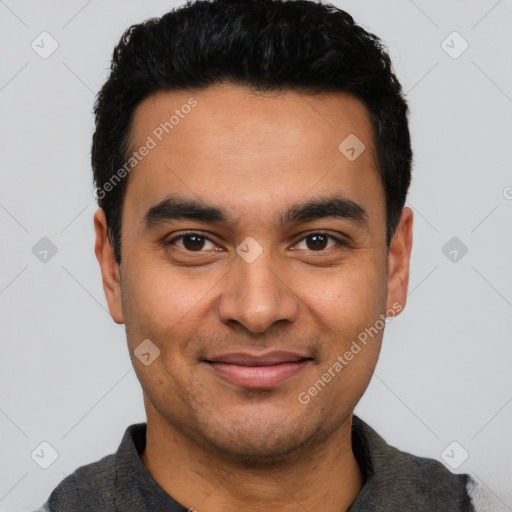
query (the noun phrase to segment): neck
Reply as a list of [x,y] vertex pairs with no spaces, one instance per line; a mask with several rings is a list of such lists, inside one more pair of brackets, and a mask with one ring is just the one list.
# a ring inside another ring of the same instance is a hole
[[269,464],[259,465],[211,450],[207,450],[182,432],[172,427],[153,411],[148,411],[146,446],[141,458],[153,478],[167,494],[183,505],[198,512],[222,512],[274,510],[278,512],[286,512],[306,510],[321,510],[325,512],[345,512],[353,502],[361,489],[363,481],[362,474],[352,451],[351,434],[352,417],[347,418],[331,436],[319,444],[310,444]]

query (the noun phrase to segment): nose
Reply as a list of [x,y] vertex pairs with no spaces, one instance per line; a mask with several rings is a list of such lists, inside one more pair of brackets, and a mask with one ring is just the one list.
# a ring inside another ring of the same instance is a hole
[[219,319],[226,324],[239,323],[251,332],[258,333],[264,332],[275,323],[279,321],[285,321],[292,322],[296,321],[298,312],[298,298],[287,281],[283,268],[277,266],[268,250],[264,250],[255,260],[249,263],[241,257],[237,255],[232,271],[227,274],[222,292],[217,303]]

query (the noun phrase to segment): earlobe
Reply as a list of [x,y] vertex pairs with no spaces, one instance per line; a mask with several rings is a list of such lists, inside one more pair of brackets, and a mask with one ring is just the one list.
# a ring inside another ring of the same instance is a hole
[[390,244],[388,259],[388,285],[387,308],[389,311],[396,302],[402,306],[401,311],[405,308],[406,303],[409,278],[409,266],[412,248],[413,230],[413,213],[412,209],[404,206],[399,223]]
[[94,215],[94,225],[96,236],[95,249],[95,253],[99,263],[102,276],[103,287],[109,310],[114,321],[119,324],[124,323],[124,318],[122,310],[120,274],[119,266],[115,259],[113,247],[108,236],[107,225],[104,210],[99,208]]

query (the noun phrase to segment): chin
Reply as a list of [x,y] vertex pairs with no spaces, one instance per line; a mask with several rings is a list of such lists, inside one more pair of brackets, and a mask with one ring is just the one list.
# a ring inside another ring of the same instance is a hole
[[196,433],[201,438],[203,443],[207,443],[209,451],[214,451],[220,456],[231,461],[232,463],[246,467],[261,468],[266,468],[284,464],[301,457],[308,449],[309,444],[325,436],[321,427],[292,420],[276,422],[270,420],[265,422],[261,415],[258,419],[254,416],[245,422],[240,418],[236,421],[226,421],[225,416],[222,424],[215,424],[211,422],[201,426],[198,422]]

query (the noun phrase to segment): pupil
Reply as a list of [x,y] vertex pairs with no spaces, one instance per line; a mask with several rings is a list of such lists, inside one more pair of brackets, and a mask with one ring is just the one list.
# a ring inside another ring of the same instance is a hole
[[[184,237],[183,241],[184,245],[187,249],[188,250],[200,249],[204,243],[204,238],[196,235],[188,235]],[[189,242],[192,240],[196,240],[191,243]]]
[[[313,248],[316,249],[322,249],[325,247],[325,243],[327,239],[326,235],[318,234],[316,235],[312,235],[308,238],[311,240],[315,240],[317,241],[313,243]],[[317,243],[320,242],[319,244]]]

